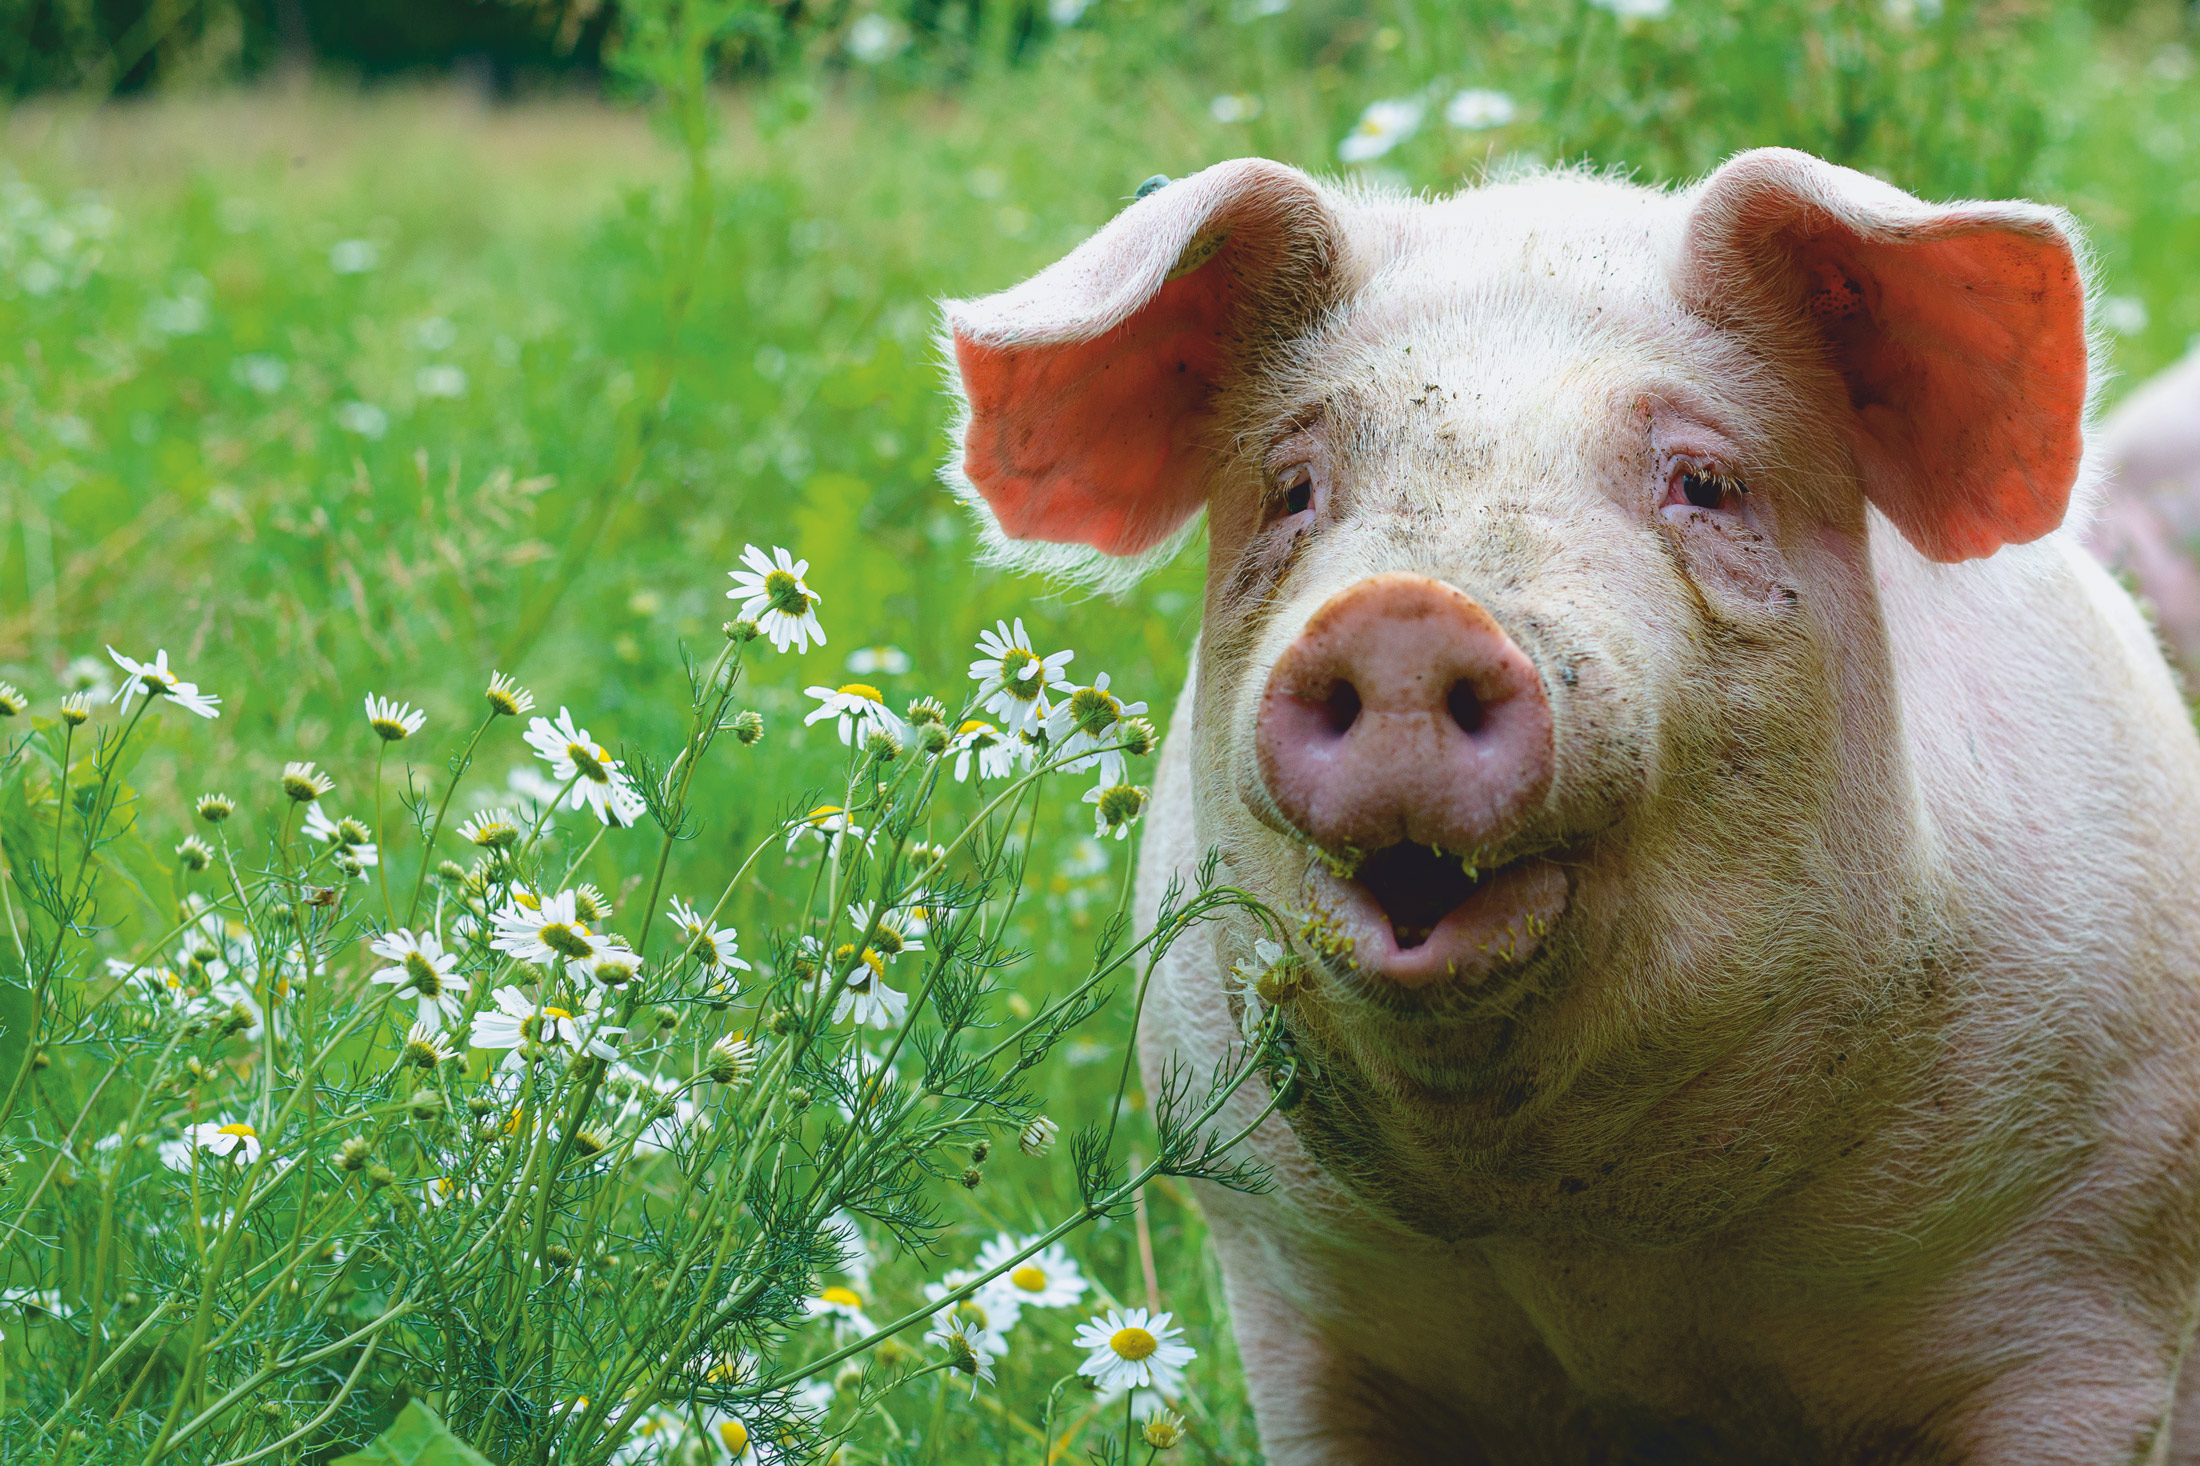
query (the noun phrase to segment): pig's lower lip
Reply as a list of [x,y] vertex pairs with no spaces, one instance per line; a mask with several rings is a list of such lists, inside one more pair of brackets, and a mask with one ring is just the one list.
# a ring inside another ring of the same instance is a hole
[[1568,902],[1568,880],[1562,868],[1548,859],[1533,856],[1470,877],[1455,858],[1440,856],[1423,846],[1395,846],[1366,859],[1354,878],[1344,880],[1317,865],[1314,876],[1317,900],[1338,920],[1351,944],[1351,960],[1362,971],[1410,989],[1447,981],[1475,982],[1532,957]]

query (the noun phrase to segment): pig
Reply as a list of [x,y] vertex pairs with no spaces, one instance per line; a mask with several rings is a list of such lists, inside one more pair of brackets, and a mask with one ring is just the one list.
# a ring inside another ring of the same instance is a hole
[[[1192,667],[1158,757],[1138,888],[1143,918],[1205,859],[1288,920],[1299,991],[1281,1006],[1297,1073],[1281,1095],[1250,1081],[1217,1120],[1267,1171],[1264,1193],[1200,1185],[1264,1452],[1271,1463],[2200,1463],[2200,1408],[2186,1361],[2200,1285],[2200,746],[2143,616],[2080,542],[2090,379],[2085,250],[2067,214],[2023,201],[1935,204],[1809,155],[1767,148],[1672,192],[1578,170],[1500,179],[1439,199],[1397,197],[1252,158],[1169,182],[1022,286],[943,306],[961,419],[947,478],[979,512],[998,559],[1119,586],[1206,528],[1206,596]],[[1242,911],[1176,944],[1151,977],[1139,1039],[1149,1092],[1172,1061],[1200,1074],[1235,1053],[1258,921]]]
[[2192,559],[2192,548],[2200,545],[2200,349],[2195,349],[2176,365],[2133,391],[2101,425],[2096,435],[2103,471],[2101,510],[2088,529],[2087,544],[2106,564],[2131,577],[2190,688],[2200,672],[2200,568]]

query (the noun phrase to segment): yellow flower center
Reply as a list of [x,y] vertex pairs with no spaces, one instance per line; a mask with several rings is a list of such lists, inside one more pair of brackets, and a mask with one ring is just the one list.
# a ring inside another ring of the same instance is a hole
[[610,781],[607,767],[608,755],[606,751],[592,744],[574,741],[568,743],[566,753],[581,775],[595,782],[602,783]]
[[540,897],[531,891],[521,890],[514,893],[514,901],[524,910],[540,910]]
[[862,1298],[851,1289],[837,1285],[822,1290],[820,1297],[822,1302],[852,1309],[861,1308]]
[[1047,1278],[1043,1269],[1033,1264],[1027,1263],[1012,1271],[1010,1275],[1011,1284],[1021,1290],[1034,1293],[1044,1291],[1047,1285]]
[[439,995],[441,986],[440,975],[434,964],[421,953],[416,950],[407,953],[403,962],[404,969],[411,983],[422,995],[431,997]]
[[257,1131],[251,1124],[240,1122],[234,1122],[220,1126],[217,1133],[227,1136],[246,1138],[257,1138]]
[[545,925],[538,931],[538,939],[552,951],[570,958],[580,958],[590,956],[594,950],[586,925],[582,923],[551,922]]
[[840,806],[823,805],[816,808],[806,817],[806,822],[815,825],[822,826],[831,819],[844,814]]
[[1003,688],[1021,700],[1030,701],[1036,699],[1044,689],[1046,680],[1043,674],[1041,659],[1028,650],[1011,647],[1001,657],[1001,676]]
[[856,697],[877,703],[883,704],[884,700],[883,694],[876,688],[864,683],[850,683],[837,689],[839,695]]
[[719,1423],[717,1429],[720,1440],[728,1452],[737,1457],[746,1451],[749,1441],[749,1433],[741,1422],[729,1419]]
[[571,1019],[574,1015],[568,1011],[556,1006],[548,1006],[543,1011],[543,1017],[559,1019]]
[[990,724],[981,720],[969,720],[961,724],[957,731],[958,736],[980,733],[994,733],[998,731]]
[[1126,1327],[1117,1331],[1109,1340],[1109,1346],[1114,1353],[1127,1361],[1138,1362],[1152,1356],[1158,1348],[1158,1341],[1154,1334],[1141,1327]]

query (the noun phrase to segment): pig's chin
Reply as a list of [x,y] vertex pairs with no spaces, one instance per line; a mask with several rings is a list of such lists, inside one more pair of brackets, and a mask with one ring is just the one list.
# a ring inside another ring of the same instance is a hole
[[1349,942],[1350,962],[1363,980],[1376,980],[1414,991],[1442,984],[1475,984],[1532,959],[1567,905],[1569,885],[1564,869],[1549,859],[1532,855],[1489,870],[1470,873],[1458,858],[1406,842],[1368,856],[1350,878],[1340,877],[1317,862],[1309,874],[1315,903]]

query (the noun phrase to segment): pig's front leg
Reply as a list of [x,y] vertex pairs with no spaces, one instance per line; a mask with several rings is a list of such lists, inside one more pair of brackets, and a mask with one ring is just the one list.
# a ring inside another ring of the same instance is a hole
[[1218,1217],[1215,1233],[1248,1391],[1258,1419],[1263,1452],[1271,1466],[1486,1466],[1487,1461],[1465,1423],[1444,1403],[1334,1339],[1261,1275],[1271,1256]]

